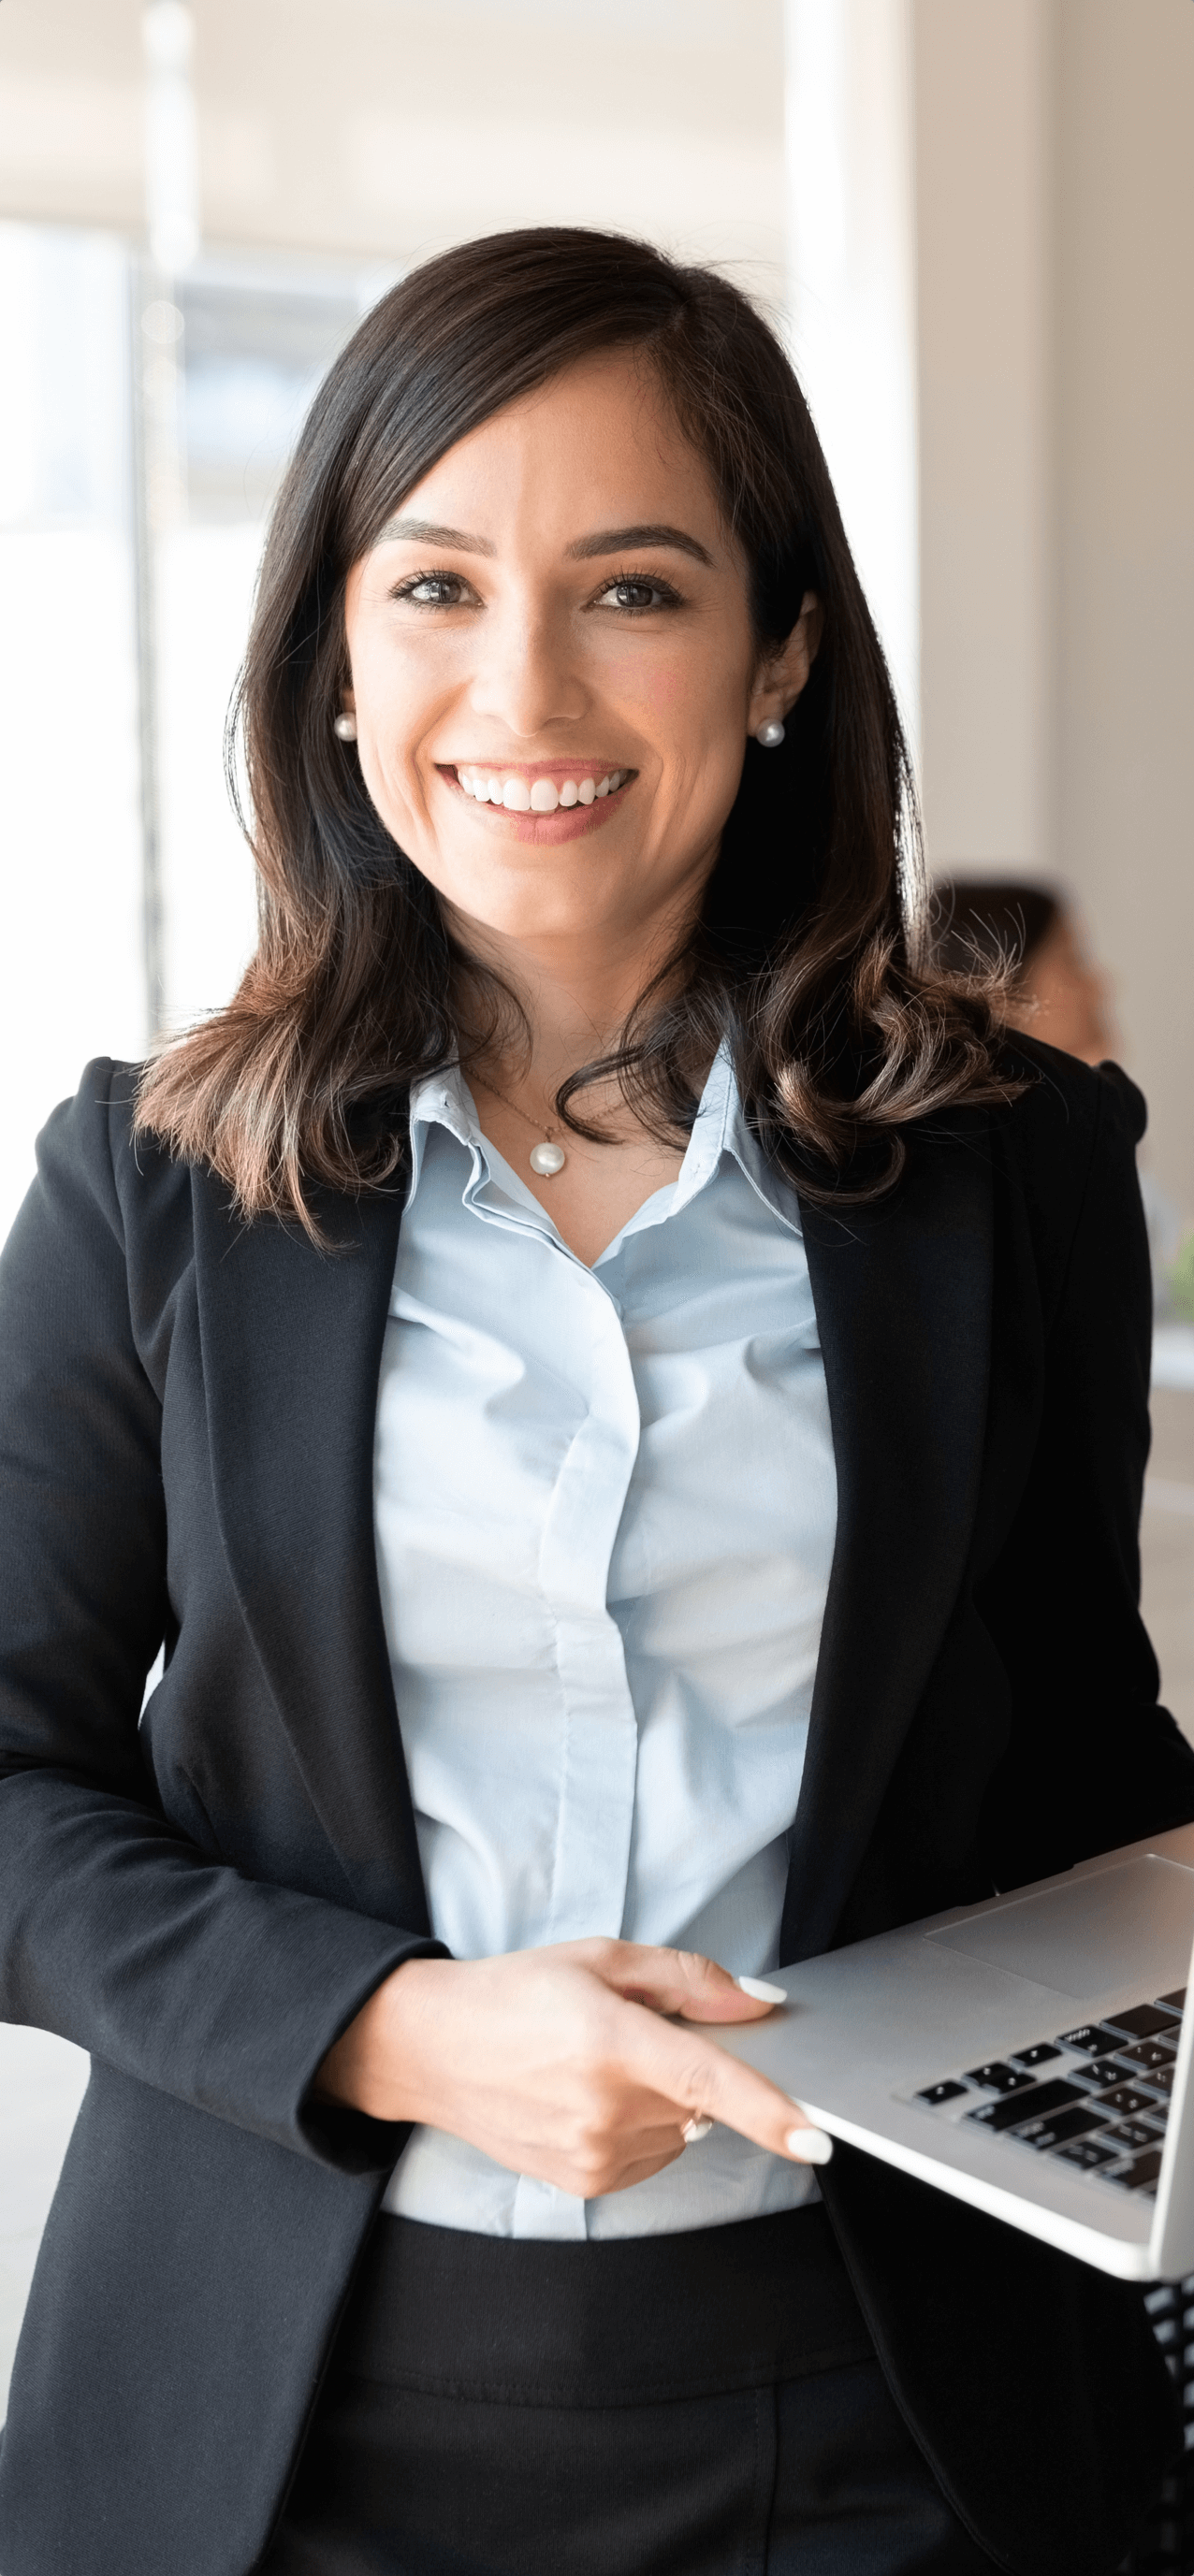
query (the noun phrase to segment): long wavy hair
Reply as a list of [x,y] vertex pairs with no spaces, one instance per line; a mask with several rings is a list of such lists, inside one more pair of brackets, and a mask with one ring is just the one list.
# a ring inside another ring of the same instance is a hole
[[849,549],[822,451],[797,380],[774,333],[734,285],[625,236],[546,227],[482,238],[426,262],[377,303],[336,361],[314,400],[272,516],[230,733],[229,782],[243,761],[259,887],[259,945],[231,1002],[151,1059],[139,1086],[138,1128],[222,1176],[246,1218],[269,1212],[321,1234],[312,1189],[356,1192],[393,1185],[405,1159],[408,1087],[456,1053],[463,968],[432,887],[386,830],[332,724],[349,681],[344,618],[345,580],[402,500],[451,446],[504,406],[595,351],[631,347],[649,364],[710,474],[723,516],[749,563],[759,647],[786,638],[810,589],[824,608],[821,649],[778,752],[750,745],[698,924],[637,1005],[613,1053],[571,1075],[555,1103],[562,1122],[600,1135],[582,1108],[587,1087],[612,1075],[652,1132],[677,1137],[690,1128],[711,1052],[728,1037],[746,1110],[767,1147],[807,1194],[846,1201],[878,1195],[899,1179],[909,1123],[958,1104],[1003,1101],[1019,1086],[1002,1062],[997,978],[941,972],[927,947],[923,864],[911,769],[888,670]]

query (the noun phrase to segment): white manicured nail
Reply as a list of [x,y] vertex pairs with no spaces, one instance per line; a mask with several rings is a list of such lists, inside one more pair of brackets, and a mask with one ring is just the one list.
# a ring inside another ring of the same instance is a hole
[[784,2141],[787,2152],[795,2159],[817,2165],[825,2164],[831,2159],[834,2145],[829,2134],[813,2126],[790,2130]]
[[741,1990],[752,1999],[770,2004],[784,2003],[787,1999],[785,1988],[775,1983],[747,1975],[738,1975],[735,1981]]

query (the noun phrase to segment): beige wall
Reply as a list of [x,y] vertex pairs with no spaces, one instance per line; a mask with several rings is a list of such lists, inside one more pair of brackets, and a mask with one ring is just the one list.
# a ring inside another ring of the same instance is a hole
[[1151,1097],[1153,1166],[1185,1212],[1194,1214],[1194,848],[1189,784],[1194,658],[1194,7],[1177,0],[915,0],[921,454],[922,732],[928,847],[933,868],[1059,873],[1080,896],[1095,947],[1115,975],[1124,1055]]
[[1153,1164],[1188,1213],[1194,1214],[1194,278],[1194,9],[1187,0],[1060,0],[1057,73],[1058,178],[1057,401],[1059,864],[1082,893],[1097,943],[1117,974],[1126,1055],[1151,1099]]
[[1040,0],[916,0],[914,20],[920,438],[922,751],[928,849],[935,870],[987,867],[1042,871],[1052,859],[1052,558],[1050,516],[1050,140],[1048,118],[1050,11]]

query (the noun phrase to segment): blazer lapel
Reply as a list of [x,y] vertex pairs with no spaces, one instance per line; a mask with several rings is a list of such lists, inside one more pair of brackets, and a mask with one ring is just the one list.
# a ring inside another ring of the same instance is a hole
[[358,1909],[415,1932],[429,1929],[412,1806],[402,1752],[377,1580],[373,1517],[373,1449],[380,1358],[396,1255],[401,1205],[397,1195],[331,1201],[324,1214],[337,1248],[321,1253],[297,1230],[264,1218],[246,1226],[232,1218],[221,1185],[197,1173],[194,1195],[199,1314],[217,1515],[237,1595],[308,1791]]
[[801,1212],[824,1359],[838,1479],[838,1530],[825,1613],[802,1787],[792,1833],[781,1956],[787,1962],[828,1948],[866,1848],[893,1768],[949,1620],[962,1579],[976,1506],[986,1418],[991,1326],[992,1182],[985,1120],[970,1112],[946,1132],[922,1133],[911,1141],[905,1176],[891,1199],[837,1213],[806,1204]]

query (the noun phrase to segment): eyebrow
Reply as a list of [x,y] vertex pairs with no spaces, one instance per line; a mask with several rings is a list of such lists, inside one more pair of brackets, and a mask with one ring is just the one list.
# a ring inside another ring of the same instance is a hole
[[390,521],[383,527],[375,543],[405,540],[431,545],[448,547],[456,551],[492,557],[496,552],[495,545],[481,537],[440,524],[416,518],[399,518]]
[[699,541],[677,528],[659,524],[636,524],[625,527],[598,531],[575,542],[565,550],[570,559],[585,560],[642,546],[663,547],[682,552],[709,568],[713,568],[713,558]]
[[[643,546],[660,547],[680,551],[705,566],[713,568],[713,558],[699,541],[681,530],[664,524],[645,523],[597,531],[572,543],[565,551],[570,560],[589,560]],[[398,518],[386,523],[375,542],[407,541],[446,547],[465,553],[493,557],[498,549],[484,537],[418,518]]]

